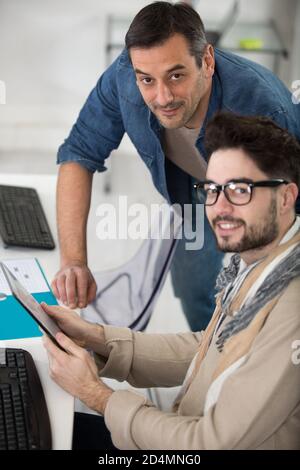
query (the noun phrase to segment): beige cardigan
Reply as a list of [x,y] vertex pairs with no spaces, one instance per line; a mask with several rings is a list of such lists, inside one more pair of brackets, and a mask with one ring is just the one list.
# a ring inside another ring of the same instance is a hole
[[[292,356],[295,351],[292,346],[293,342],[300,339],[300,278],[296,278],[288,287],[270,314],[254,341],[242,365],[224,382],[216,404],[203,413],[208,390],[220,355],[213,340],[195,378],[182,399],[176,413],[167,413],[159,410],[142,396],[134,392],[121,390],[114,392],[108,402],[105,413],[105,422],[111,433],[114,444],[121,449],[185,449],[189,450],[220,449],[300,449],[300,364],[293,363]],[[127,381],[135,387],[176,386],[182,384],[189,366],[199,347],[203,333],[168,334],[164,335],[133,332],[129,329],[104,326],[106,342],[101,355],[94,355],[101,375]]]

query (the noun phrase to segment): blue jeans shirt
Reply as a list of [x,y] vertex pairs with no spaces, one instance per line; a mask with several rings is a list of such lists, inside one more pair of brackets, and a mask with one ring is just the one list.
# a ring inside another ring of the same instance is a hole
[[[138,153],[150,171],[155,188],[170,202],[175,202],[168,190],[165,167],[165,158],[161,143],[162,126],[144,102],[136,84],[136,78],[127,52],[125,49],[111,66],[105,71],[90,94],[79,115],[68,137],[58,151],[58,163],[67,162],[77,162],[92,172],[105,170],[105,161],[113,150],[118,147],[126,131]],[[263,115],[269,117],[296,136],[300,142],[300,105],[293,104],[290,92],[274,74],[265,68],[246,59],[215,49],[216,66],[212,84],[212,90],[207,114],[195,145],[206,159],[206,153],[203,142],[207,122],[219,109],[243,115]],[[192,329],[197,330],[205,328],[215,305],[213,292],[215,279],[221,266],[222,254],[217,251],[211,230],[205,222],[205,243],[202,250],[187,253],[179,243],[171,271],[176,295],[181,297],[185,313]],[[180,186],[174,197],[180,197]],[[297,208],[300,213],[300,201],[298,197]],[[187,196],[192,203],[191,190]],[[181,178],[189,178],[185,173]],[[189,184],[191,189],[192,182],[190,178]],[[177,271],[184,265],[184,270]]]

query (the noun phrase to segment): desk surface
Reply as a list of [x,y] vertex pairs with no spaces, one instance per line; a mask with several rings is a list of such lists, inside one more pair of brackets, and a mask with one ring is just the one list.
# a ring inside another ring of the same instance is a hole
[[[34,358],[41,380],[47,402],[52,432],[53,449],[71,449],[72,443],[74,404],[74,398],[63,390],[50,379],[48,371],[48,360],[46,352],[42,344],[41,338],[32,338],[28,339],[24,339],[0,341],[0,347],[20,347],[30,352]],[[37,190],[46,214],[52,232],[57,245],[57,240],[55,218],[55,199],[56,175],[22,175],[0,174],[0,184],[33,187]],[[50,251],[46,250],[24,249],[15,247],[4,249],[2,245],[0,248],[0,260],[27,257],[37,257],[39,260],[49,281],[52,279],[59,266],[59,255],[58,248]]]

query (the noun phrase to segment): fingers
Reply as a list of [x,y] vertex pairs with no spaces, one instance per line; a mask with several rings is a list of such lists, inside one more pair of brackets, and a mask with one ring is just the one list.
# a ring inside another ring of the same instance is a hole
[[54,358],[56,360],[60,362],[65,358],[66,354],[66,353],[56,346],[52,340],[46,335],[44,335],[42,339],[44,346],[47,351],[49,356],[49,360]]
[[97,286],[94,280],[94,278],[92,282],[90,285],[88,290],[87,301],[88,304],[92,302],[95,299],[97,291]]
[[51,286],[51,288],[56,298],[60,299],[59,291],[58,290],[57,285],[56,278],[52,281]]
[[70,268],[58,273],[52,283],[53,292],[56,297],[71,308],[77,308],[77,300],[76,275],[74,271]]
[[52,283],[53,293],[54,291],[55,296],[59,299],[65,304],[70,306],[70,308],[76,308],[77,304],[76,283],[76,273],[70,268],[58,273]]
[[77,300],[76,277],[75,273],[72,269],[67,272],[67,274],[65,278],[65,283],[66,301],[67,305],[71,308],[76,308],[77,306]]
[[64,274],[60,274],[56,279],[56,283],[58,294],[58,298],[64,303],[68,302],[67,301],[67,296],[65,283],[66,279],[66,275]]
[[73,309],[77,307],[83,308],[91,301],[95,298],[96,292],[96,284],[87,266],[69,266],[58,273],[52,283],[53,292],[61,301]]
[[77,288],[78,304],[79,308],[83,308],[86,307],[87,303],[88,280],[88,277],[86,272],[81,272],[77,274]]
[[55,305],[49,305],[44,302],[41,302],[41,306],[46,313],[57,321],[64,318],[68,309],[67,309],[64,307],[59,306]]
[[64,350],[64,351],[59,348],[47,335],[44,335],[42,340],[45,347],[50,356],[60,363],[62,364],[68,358],[70,354],[76,357],[83,359],[87,353],[85,349],[84,349],[79,346],[67,336],[61,332],[56,334],[55,338],[57,342]]
[[66,352],[75,356],[81,358],[86,354],[85,350],[79,346],[67,336],[60,332],[55,337],[59,345],[63,347]]

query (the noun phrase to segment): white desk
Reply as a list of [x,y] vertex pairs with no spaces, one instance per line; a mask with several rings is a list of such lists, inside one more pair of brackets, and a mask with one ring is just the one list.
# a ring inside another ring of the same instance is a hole
[[[54,450],[65,449],[71,449],[72,444],[74,405],[74,398],[55,384],[49,376],[48,369],[48,361],[47,354],[43,346],[40,338],[31,338],[27,339],[10,340],[0,341],[0,347],[20,347],[30,352],[34,358],[42,383],[48,407],[52,432],[52,445]],[[52,175],[18,175],[0,174],[0,184],[17,185],[31,187],[37,189],[56,243],[57,241],[55,222],[55,198],[56,176]],[[4,249],[2,245],[0,248],[0,260],[27,257],[37,257],[41,264],[49,281],[52,279],[59,266],[59,257],[58,248],[51,251],[30,249],[14,248]]]

